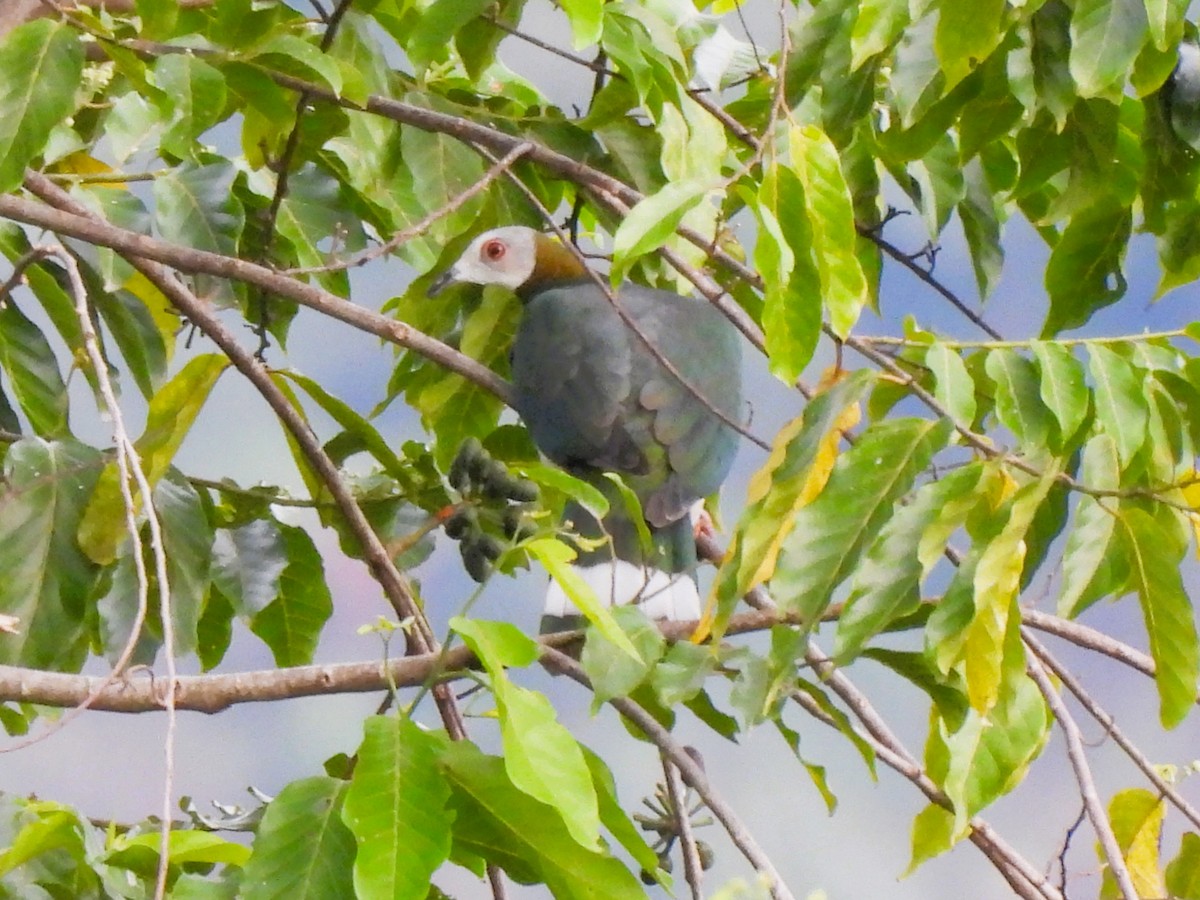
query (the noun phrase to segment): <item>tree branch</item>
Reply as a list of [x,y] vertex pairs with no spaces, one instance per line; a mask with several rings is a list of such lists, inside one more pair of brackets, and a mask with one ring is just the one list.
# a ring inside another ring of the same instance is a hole
[[[2,195],[0,199],[0,216],[170,266],[182,272],[207,274],[252,284],[417,353],[493,393],[507,404],[511,399],[511,387],[491,370],[440,341],[408,325],[353,304],[316,286],[299,281],[265,267],[236,258],[172,244],[115,226],[102,219],[75,214],[12,195]],[[33,175],[49,186],[54,184],[43,176]]]
[[1094,782],[1079,729],[1052,683],[1036,653],[1032,653],[1027,656],[1027,670],[1042,694],[1062,731],[1066,742],[1068,755],[1086,809],[1112,875],[1124,900],[1138,900],[1138,895]]

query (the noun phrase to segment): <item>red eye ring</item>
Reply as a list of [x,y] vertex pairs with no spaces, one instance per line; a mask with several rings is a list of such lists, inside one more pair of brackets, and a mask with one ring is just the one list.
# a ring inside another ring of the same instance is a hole
[[485,242],[481,249],[483,257],[490,261],[495,262],[503,258],[507,250],[506,246],[503,241],[496,239]]

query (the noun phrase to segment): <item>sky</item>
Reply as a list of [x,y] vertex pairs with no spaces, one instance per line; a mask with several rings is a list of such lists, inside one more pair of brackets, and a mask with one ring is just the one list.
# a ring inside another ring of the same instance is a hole
[[[962,899],[965,884],[977,900],[1009,897],[1007,888],[979,853],[967,844],[902,878],[908,863],[910,822],[925,803],[914,787],[881,766],[878,782],[872,782],[856,752],[843,738],[793,712],[788,723],[801,732],[804,759],[824,765],[840,806],[832,816],[777,732],[763,725],[735,746],[683,717],[677,736],[700,749],[714,787],[732,802],[799,898],[822,889],[829,898]],[[177,740],[176,791],[198,802],[249,803],[248,785],[273,795],[290,781],[320,772],[326,757],[355,750],[363,721],[378,705],[377,695],[349,695],[238,707],[214,716],[181,712]],[[93,817],[130,821],[158,812],[165,722],[161,716],[87,713],[44,743],[0,759],[0,789],[67,802]],[[280,431],[253,390],[230,373],[220,383],[176,461],[190,475],[280,484],[302,491]],[[382,396],[394,357],[379,341],[300,310],[286,356],[272,359],[311,376],[362,413],[369,412]],[[1036,865],[1048,864],[1080,806],[1057,735],[1016,796],[1003,799],[983,815]],[[571,731],[610,762],[627,808],[652,791],[661,773],[654,749],[631,739],[610,711],[590,713],[590,695],[536,669],[513,674],[518,682],[547,692]],[[1187,763],[1200,739],[1195,717],[1165,737],[1158,732],[1154,686],[1101,659],[1062,651],[1133,738],[1153,739],[1155,761]],[[356,630],[389,608],[363,566],[340,555],[329,531],[318,535],[336,608],[318,649],[318,663],[379,658],[379,639]],[[1041,239],[1024,222],[1012,221],[1004,232],[1007,263],[998,289],[984,307],[987,321],[1008,338],[1033,337],[1047,304],[1039,278],[1048,253]],[[1129,290],[1125,301],[1096,315],[1087,333],[1126,333],[1179,326],[1192,320],[1197,290],[1189,286],[1151,303],[1158,277],[1151,240],[1135,238],[1127,264]],[[886,263],[881,293],[882,317],[867,313],[858,333],[897,333],[903,315],[913,313],[924,327],[960,338],[979,338],[973,327],[906,271]],[[928,700],[866,661],[848,672],[914,753],[920,755],[927,726]],[[586,103],[592,76],[510,38],[500,48],[503,61],[538,84],[563,108]],[[768,376],[762,357],[746,347],[744,376],[756,434],[768,437],[804,409],[800,395]],[[545,577],[536,571],[515,579],[494,579],[472,614],[511,621],[535,633]],[[474,589],[461,570],[454,546],[443,538],[438,553],[415,572],[425,586],[435,627],[443,627]],[[935,274],[965,298],[975,298],[974,279],[956,223],[944,234]],[[356,301],[377,308],[411,276],[399,264],[378,262],[354,273]],[[1097,727],[1085,724],[1103,797],[1136,781]],[[1136,604],[1128,602],[1091,609],[1084,620],[1144,645]],[[765,457],[746,444],[722,496],[726,521],[735,521],[749,478]],[[717,848],[717,864],[705,883],[711,891],[749,870],[715,826],[699,834]],[[221,672],[272,667],[266,647],[240,627]],[[1095,893],[1097,865],[1090,832],[1083,830],[1074,841],[1069,863],[1084,875],[1071,883],[1081,896]],[[525,22],[538,37],[561,42],[566,24],[541,0],[530,4]],[[377,424],[396,443],[421,435],[414,417],[396,403]],[[889,223],[886,237],[901,247],[917,250],[927,241],[918,215]],[[748,3],[748,26],[761,45],[774,45],[774,4]],[[439,885],[465,898],[484,896],[483,886],[461,871],[438,876]],[[486,750],[499,748],[493,723],[472,718],[470,733]],[[805,375],[810,382],[830,360],[824,349]],[[513,889],[516,898],[547,896],[542,888]],[[281,519],[311,525],[306,513],[287,510]],[[94,422],[94,440],[105,442],[105,425]],[[141,411],[130,406],[131,428],[139,429]],[[331,425],[313,411],[318,431]],[[1188,570],[1189,587],[1197,586],[1194,564]],[[1052,582],[1041,588],[1052,603]],[[467,712],[485,710],[477,700]]]

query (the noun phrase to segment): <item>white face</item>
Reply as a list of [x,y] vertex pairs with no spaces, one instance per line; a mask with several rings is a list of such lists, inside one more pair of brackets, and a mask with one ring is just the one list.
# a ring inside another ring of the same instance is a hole
[[525,226],[506,226],[485,232],[474,239],[460,258],[443,277],[446,282],[463,282],[477,284],[496,284],[515,290],[527,281],[533,273],[536,261],[535,231]]

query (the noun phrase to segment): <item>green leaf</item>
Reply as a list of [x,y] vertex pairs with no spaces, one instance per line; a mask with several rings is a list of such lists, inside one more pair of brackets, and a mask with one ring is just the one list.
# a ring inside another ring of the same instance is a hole
[[1077,0],[1071,20],[1070,72],[1078,87],[1079,94],[1084,97],[1094,97],[1119,88],[1148,36],[1148,23],[1144,0]]
[[179,656],[191,652],[197,647],[199,619],[208,593],[213,535],[196,489],[176,470],[170,470],[154,488],[154,503],[161,525],[166,556],[171,616],[173,624],[175,653]]
[[1192,607],[1183,585],[1179,569],[1184,548],[1149,514],[1137,507],[1121,510],[1119,525],[1130,564],[1130,586],[1138,595],[1149,640],[1150,651],[1156,666],[1155,678],[1160,698],[1160,718],[1165,728],[1175,727],[1184,719],[1197,699],[1197,679],[1200,674],[1200,649]]
[[582,49],[597,42],[602,34],[604,22],[604,0],[563,0],[562,7],[566,13],[571,25],[575,49]]
[[935,45],[941,67],[946,79],[945,90],[949,90],[976,68],[998,44],[1001,38],[1001,19],[1005,10],[1005,0],[977,0],[971,3],[940,3]]
[[[251,854],[249,849],[210,832],[195,830],[171,830],[168,844],[168,860],[172,866],[225,864],[240,866],[246,862]],[[131,836],[119,836],[114,839],[105,859],[109,865],[127,868],[144,877],[153,877],[158,863],[161,838],[159,834],[144,833]]]
[[316,80],[338,95],[342,94],[344,73],[334,57],[323,52],[319,47],[294,34],[276,33],[255,47],[254,55],[249,59],[264,64],[268,70],[280,70],[307,80]]
[[759,225],[754,252],[755,263],[764,282],[763,309],[761,319],[769,364],[773,374],[788,384],[794,383],[810,360],[820,335],[822,303],[819,275],[811,253],[812,231],[807,217],[793,214],[804,205],[804,191],[797,175],[786,167],[772,166],[764,174],[753,209]]
[[341,816],[357,841],[358,849],[354,864],[354,897],[424,900],[429,891],[431,876],[450,855],[452,816],[447,807],[451,791],[438,766],[438,754],[443,742],[405,717],[372,716],[364,724],[364,735]]
[[610,608],[597,597],[595,592],[570,564],[578,556],[575,550],[557,538],[539,538],[523,544],[525,550],[540,562],[550,575],[562,588],[567,596],[579,611],[597,630],[606,639],[621,649],[633,659],[640,659],[637,650],[616,622]]
[[1075,214],[1052,250],[1045,272],[1045,284],[1050,297],[1050,306],[1042,332],[1042,337],[1051,337],[1063,330],[1080,326],[1086,323],[1094,312],[1115,302],[1125,293],[1126,283],[1121,267],[1132,224],[1131,210],[1111,200],[1101,200]]
[[851,70],[857,70],[870,58],[888,49],[897,41],[910,20],[909,0],[861,0],[851,33]]
[[206,131],[220,121],[224,114],[226,98],[225,78],[216,68],[190,54],[166,54],[155,62],[153,73],[154,81],[171,103],[171,123],[162,137],[160,145],[165,151],[181,159],[194,157],[196,150],[196,140]]
[[[245,213],[235,198],[233,188],[238,171],[228,162],[222,162],[198,166],[189,163],[173,168],[154,181],[155,214],[157,226],[165,240],[187,247],[224,255],[234,255],[245,224]],[[194,278],[197,292],[206,297],[213,295],[222,304],[232,304],[233,293],[228,283],[215,277],[198,275]]]
[[96,573],[96,568],[81,552],[73,539],[88,496],[105,461],[99,452],[76,442],[48,442],[38,438],[26,438],[10,446],[4,456],[3,489],[0,493],[0,572],[0,609],[19,620],[17,633],[4,635],[0,643],[0,662],[50,670],[72,670],[81,663],[86,641],[83,631],[85,607]]
[[963,168],[965,193],[958,205],[957,210],[969,251],[980,297],[985,299],[990,296],[1000,278],[1004,261],[1004,250],[1001,240],[1001,225],[1003,210],[987,181],[983,165],[976,157]]
[[342,808],[347,789],[345,782],[325,776],[314,776],[287,784],[267,807],[256,833],[251,855],[244,868],[239,896],[247,900],[265,900],[282,897],[312,899],[354,897],[354,885],[351,874],[355,859],[355,838],[342,820]]
[[1039,508],[1056,480],[1057,472],[1051,465],[1040,480],[1024,486],[1012,498],[1004,528],[989,542],[979,556],[973,575],[974,614],[965,636],[963,668],[968,696],[973,708],[986,715],[999,699],[1008,651],[1007,645],[1019,627],[1017,598],[1029,546],[1029,532]]
[[815,125],[789,129],[789,140],[792,162],[804,188],[806,211],[812,231],[812,253],[815,258],[823,297],[834,332],[843,338],[849,334],[869,296],[866,280],[856,252],[857,236],[852,199],[841,169],[837,150],[827,136]]
[[948,850],[956,841],[954,830],[955,821],[953,813],[938,805],[930,804],[921,811],[914,819],[911,831],[911,858],[906,874],[911,874],[923,863]]
[[657,867],[659,858],[643,838],[641,833],[619,803],[615,782],[612,772],[602,758],[586,747],[582,747],[598,796],[601,820],[604,826],[630,854],[644,870],[653,872]]
[[593,712],[610,699],[631,694],[652,671],[666,648],[665,640],[657,627],[637,605],[625,605],[611,609],[613,617],[638,651],[638,658],[633,658],[622,648],[607,640],[600,633],[592,634],[584,644],[580,662],[592,683],[593,697]]
[[468,23],[484,13],[491,4],[491,0],[436,0],[423,10],[409,34],[405,49],[409,57],[415,65],[424,66],[443,56],[456,33]]
[[10,297],[0,307],[0,364],[8,378],[12,392],[35,432],[45,437],[65,436],[68,429],[68,400],[66,388],[53,350],[37,326],[20,311]]
[[656,193],[639,201],[623,219],[613,236],[613,263],[611,271],[611,282],[618,285],[638,258],[659,248],[671,237],[684,216],[702,200],[711,186],[697,178],[669,183]]
[[748,493],[748,501],[717,577],[714,590],[718,606],[715,621],[718,634],[740,599],[752,587],[768,579],[775,568],[781,542],[791,530],[797,513],[823,486],[836,456],[842,429],[848,429],[858,422],[858,402],[872,380],[869,372],[860,369],[811,399],[801,417],[784,427],[775,438],[768,462],[753,476]]
[[1112,437],[1123,469],[1127,468],[1146,440],[1148,411],[1141,381],[1134,369],[1125,359],[1103,345],[1094,344],[1089,347],[1090,372],[1095,383],[1094,395],[1097,419],[1103,431]]
[[[1058,614],[1072,619],[1101,596],[1114,590],[1124,580],[1115,581],[1111,576],[1114,551],[1113,538],[1116,531],[1116,501],[1082,493],[1063,552],[1061,590],[1058,601]],[[1120,483],[1120,466],[1115,443],[1108,434],[1101,433],[1092,437],[1084,446],[1080,478],[1090,488],[1102,491],[1119,489]]]
[[573,839],[588,850],[599,847],[599,817],[597,796],[581,748],[566,728],[558,722],[556,711],[544,695],[515,685],[506,677],[505,666],[529,665],[538,655],[537,644],[510,624],[466,619],[457,615],[449,624],[475,652],[489,673],[500,719],[506,770],[514,785],[531,797],[556,809]]
[[926,349],[925,364],[934,377],[934,396],[956,422],[968,427],[974,422],[976,410],[975,385],[960,355],[936,340]]
[[333,613],[332,599],[325,577],[322,559],[307,531],[299,527],[278,524],[288,563],[279,576],[279,591],[277,597],[251,619],[250,628],[270,647],[277,666],[293,666],[311,663],[323,625]]
[[1165,875],[1167,894],[1180,900],[1200,900],[1200,836],[1193,832],[1184,832],[1181,837],[1179,854],[1167,865]]
[[0,192],[9,192],[21,183],[25,169],[45,147],[53,129],[75,112],[75,95],[80,85],[84,56],[77,29],[66,23],[45,19],[38,19],[13,28],[0,45]]
[[[1108,817],[1128,872],[1138,897],[1166,897],[1167,891],[1159,861],[1159,851],[1166,806],[1162,798],[1144,789],[1126,789],[1114,795],[1108,806]],[[1107,871],[1101,897],[1116,896],[1115,884]]]
[[990,351],[984,368],[995,385],[996,413],[1002,424],[1010,430],[1025,451],[1034,452],[1047,446],[1052,418],[1042,399],[1036,370],[1030,361],[1008,348],[1001,348]]
[[838,621],[834,657],[843,665],[860,652],[867,640],[884,629],[892,622],[914,611],[920,603],[919,589],[923,568],[918,549],[930,525],[940,517],[948,506],[973,497],[985,470],[979,465],[972,465],[951,473],[918,489],[911,502],[903,506],[887,521],[869,546],[852,582],[851,593]]
[[557,810],[523,793],[510,781],[502,758],[484,755],[469,742],[453,742],[442,754],[441,763],[453,790],[451,805],[455,812],[454,839],[456,853],[464,849],[504,868],[515,880],[527,883],[544,882],[555,897],[624,900],[646,896],[644,890],[624,865],[606,854],[583,847],[572,838]]
[[1031,348],[1038,365],[1039,393],[1043,402],[1057,422],[1059,439],[1055,447],[1060,450],[1069,444],[1087,417],[1089,406],[1089,393],[1086,385],[1082,366],[1068,348],[1056,343],[1038,340],[1031,343]]
[[518,470],[522,476],[531,480],[540,486],[550,488],[577,502],[598,518],[603,518],[609,510],[609,501],[602,491],[585,481],[569,474],[561,469],[541,463],[528,463],[520,466]]
[[216,531],[213,546],[213,581],[242,614],[253,616],[260,612],[277,597],[280,589],[280,577],[287,565],[286,547],[277,522],[268,518],[254,520],[233,528],[222,528]]
[[814,501],[799,511],[790,534],[784,541],[771,586],[772,594],[781,608],[801,614],[806,622],[813,623],[827,604],[835,587],[851,573],[866,542],[874,537],[893,512],[895,503],[911,489],[913,481],[947,440],[951,431],[949,422],[904,418],[879,423],[865,430],[854,446],[839,456],[825,489]]
[[271,373],[274,380],[288,379],[305,391],[312,399],[344,429],[355,437],[383,468],[387,472],[398,480],[407,481],[410,477],[409,467],[397,456],[390,444],[369,421],[344,402],[330,393],[320,383],[309,377],[290,370],[275,370]]
[[[228,359],[219,353],[196,356],[151,398],[144,433],[135,443],[143,471],[151,487],[165,474],[176,452],[204,404],[215,382],[228,365]],[[79,544],[89,557],[101,564],[112,562],[116,557],[117,548],[125,533],[125,515],[115,462],[105,468],[87,507],[79,529]]]

